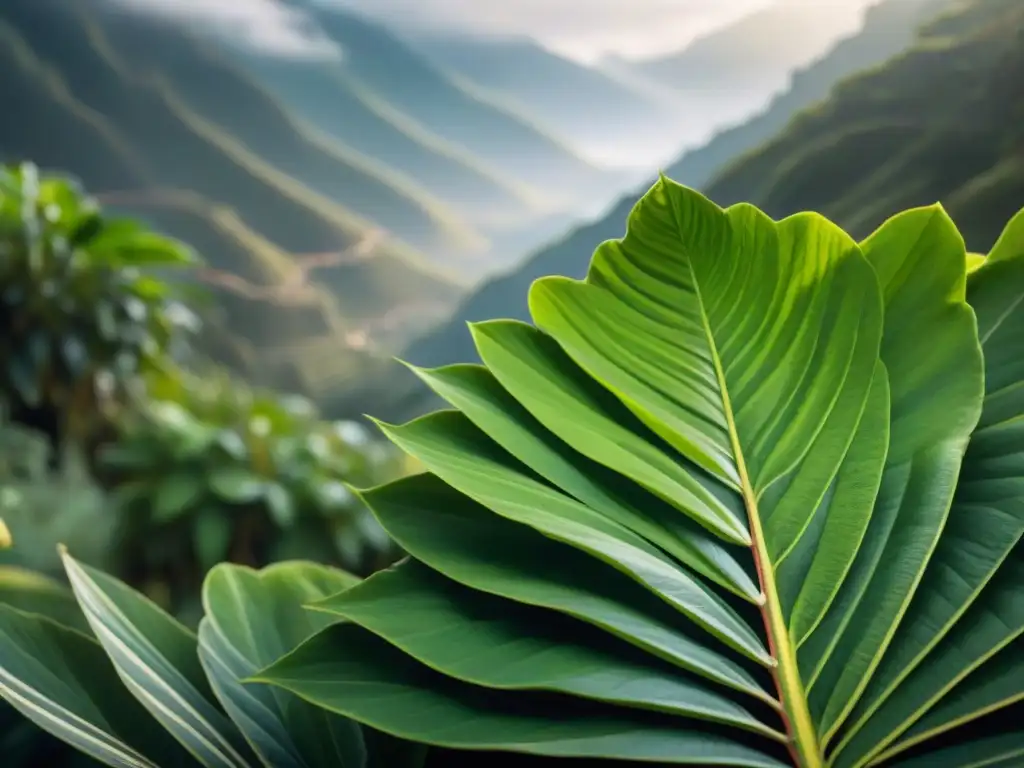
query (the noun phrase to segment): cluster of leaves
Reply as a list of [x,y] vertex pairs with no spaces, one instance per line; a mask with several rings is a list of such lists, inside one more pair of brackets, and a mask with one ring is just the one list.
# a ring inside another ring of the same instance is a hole
[[179,243],[159,235],[131,219],[105,219],[96,203],[68,178],[41,174],[29,163],[14,167],[0,167],[0,325],[6,330],[0,342],[0,388],[14,419],[46,424],[56,437],[92,435],[106,405],[140,374],[158,367],[185,346],[197,327],[196,316],[183,302],[184,290],[178,283],[158,278],[158,271],[191,266],[197,261],[191,251]]
[[13,422],[43,433],[51,440],[49,466],[56,472],[69,447],[83,447],[90,470],[102,487],[119,489],[108,513],[122,522],[118,548],[127,558],[124,571],[134,583],[151,583],[154,591],[196,592],[203,572],[224,557],[255,565],[298,554],[361,569],[372,556],[387,557],[386,538],[341,480],[365,483],[395,469],[390,463],[394,454],[369,441],[358,425],[320,423],[309,404],[268,392],[253,392],[221,372],[196,377],[178,370],[200,323],[189,304],[205,296],[181,278],[198,261],[189,248],[131,220],[106,218],[94,200],[66,176],[42,175],[32,164],[0,168],[0,322],[7,331],[0,343],[0,402]]
[[303,606],[349,587],[359,579],[340,570],[299,560],[257,570],[222,563],[209,573],[203,587],[204,614],[197,635],[122,582],[62,554],[73,595],[56,582],[35,576],[0,594],[13,599],[0,606],[0,693],[23,715],[85,753],[109,765],[160,768],[195,765],[246,768],[418,768],[423,765],[425,748],[399,741],[319,709],[269,685],[244,683],[282,653],[336,620],[329,614],[305,610]]
[[[363,484],[401,471],[400,458],[353,423],[324,424],[307,401],[253,391],[221,372],[200,376],[185,373],[175,364],[186,356],[199,321],[188,304],[204,296],[176,277],[198,262],[190,250],[132,220],[110,220],[73,180],[41,174],[31,164],[0,168],[0,322],[6,330],[0,342],[0,405],[5,415],[0,431],[0,549],[10,545],[12,531],[18,545],[0,555],[0,604],[18,608],[60,605],[59,585],[43,574],[62,569],[52,542],[69,540],[89,562],[107,564],[188,620],[202,613],[198,597],[203,574],[222,559],[259,565],[296,554],[361,569],[391,561],[391,542],[343,481]],[[0,751],[17,764],[67,763],[68,757],[5,706],[0,709]]]
[[[365,429],[355,422],[324,423],[308,400],[250,389],[222,373],[198,376],[178,371],[147,379],[147,400],[129,413],[119,426],[119,438],[101,452],[101,464],[108,470],[123,528],[119,536],[122,556],[130,559],[119,571],[152,577],[172,571],[202,574],[222,560],[256,566],[298,555],[361,570],[388,550],[388,540],[360,500],[348,488],[346,483],[365,485],[398,472],[397,455],[382,444],[371,442]],[[181,590],[199,587],[181,578],[170,578]]]
[[[207,578],[198,640],[124,585],[65,556],[73,589],[95,640],[33,612],[0,608],[0,694],[41,726],[109,765],[286,765],[371,765],[378,732],[411,744],[572,758],[763,768],[960,768],[1019,765],[1024,752],[1024,600],[1024,357],[1024,210],[984,259],[970,259],[954,224],[939,206],[906,211],[859,244],[823,217],[806,213],[776,222],[748,204],[724,209],[664,178],[635,207],[624,239],[600,246],[584,281],[548,277],[533,284],[529,299],[535,326],[504,320],[472,327],[482,363],[418,372],[454,409],[383,430],[428,472],[360,493],[384,528],[410,556],[360,582],[319,579],[301,565],[279,565],[273,591],[265,574],[219,565]],[[115,673],[129,695],[114,697]]]

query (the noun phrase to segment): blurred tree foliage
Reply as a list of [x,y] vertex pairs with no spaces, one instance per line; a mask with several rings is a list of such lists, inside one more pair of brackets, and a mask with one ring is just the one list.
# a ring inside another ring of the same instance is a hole
[[107,218],[99,205],[71,179],[25,164],[0,168],[0,370],[0,403],[7,417],[0,436],[0,483],[8,500],[20,501],[1,513],[16,543],[6,560],[47,572],[57,563],[53,544],[63,540],[87,561],[113,570],[169,608],[188,611],[205,570],[222,559],[259,567],[276,559],[302,557],[365,572],[387,563],[394,554],[387,539],[347,484],[365,488],[401,473],[403,460],[355,423],[326,423],[306,400],[253,389],[197,358],[191,345],[202,325],[195,308],[208,297],[188,280],[190,269],[201,263],[191,249],[132,220]]
[[[390,552],[388,538],[346,483],[363,486],[400,472],[398,453],[370,440],[365,428],[352,422],[328,423],[320,421],[312,404],[305,399],[252,390],[221,372],[200,376],[178,371],[149,379],[147,400],[120,420],[117,440],[103,450],[99,463],[108,469],[118,521],[118,570],[163,603],[177,604],[198,592],[199,582],[210,566],[225,560],[257,567],[273,561],[297,557],[331,563],[362,573],[380,567]],[[161,594],[171,584],[178,594]]]
[[[249,388],[194,355],[191,344],[202,324],[195,310],[207,297],[186,278],[199,260],[190,248],[129,219],[110,219],[73,180],[23,164],[0,169],[0,602],[69,621],[56,578],[63,578],[56,545],[64,542],[84,561],[119,575],[190,624],[200,616],[199,587],[207,570],[222,559],[258,567],[277,560],[300,558],[336,564],[361,574],[389,564],[398,553],[347,484],[365,488],[403,473],[405,458],[354,422],[325,423],[307,400]],[[90,764],[5,706],[0,706],[0,748],[5,765]]]
[[61,176],[43,175],[30,163],[0,169],[0,328],[0,393],[13,420],[43,432],[50,438],[56,459],[65,440],[87,443],[101,435],[112,406],[148,371],[159,369],[186,350],[189,336],[198,329],[198,319],[183,301],[185,283],[161,278],[168,270],[192,267],[198,260],[186,246],[153,232],[131,219],[105,219],[98,205],[73,182]]

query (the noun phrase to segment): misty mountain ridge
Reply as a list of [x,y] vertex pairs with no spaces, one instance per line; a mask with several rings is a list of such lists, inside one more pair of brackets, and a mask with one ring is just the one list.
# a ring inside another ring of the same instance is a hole
[[[705,145],[686,153],[665,171],[669,177],[691,186],[713,190],[716,201],[728,192],[727,203],[742,199],[760,199],[759,179],[771,177],[774,168],[780,175],[788,159],[772,154],[757,166],[759,173],[746,173],[758,146],[771,140],[803,110],[812,107],[839,83],[858,72],[878,67],[913,43],[919,26],[951,5],[954,0],[882,0],[864,13],[862,29],[836,44],[828,53],[793,77],[789,90],[777,96],[766,110],[743,125],[724,131]],[[529,320],[526,298],[529,285],[542,275],[557,274],[582,278],[594,249],[605,240],[621,237],[628,212],[654,179],[613,205],[603,216],[574,229],[554,243],[535,252],[523,265],[478,287],[463,301],[450,320],[410,343],[400,357],[417,365],[430,367],[477,359],[466,323],[499,317]],[[414,376],[397,366],[386,369],[391,390],[371,384],[356,396],[359,407],[389,421],[408,419],[437,403]],[[770,198],[774,214],[821,208],[813,193],[823,181],[823,169],[810,161],[797,166],[806,191],[798,207]],[[833,152],[817,157],[819,165],[825,157],[860,165],[860,150],[848,154]],[[884,165],[886,155],[881,151],[872,157],[864,172]],[[857,191],[868,197],[881,190],[867,185]],[[983,10],[999,0],[974,0]],[[884,81],[890,70],[882,65],[877,76]],[[802,134],[793,149],[810,140],[808,134]],[[736,180],[726,188],[713,178]],[[919,39],[916,46],[929,46],[927,39]],[[815,107],[807,114],[814,115],[826,107]],[[972,221],[964,221],[965,231],[971,231]],[[913,141],[910,134],[901,137],[904,143]],[[853,218],[839,219],[847,226]],[[823,136],[823,153],[829,139]]]
[[[454,35],[446,59],[424,41],[355,13],[294,0],[321,40],[343,52],[343,56],[282,56],[226,43],[221,31],[120,7],[111,0],[5,0],[0,5],[0,94],[17,118],[0,124],[0,157],[33,159],[45,168],[73,173],[115,213],[136,216],[194,246],[221,275],[214,284],[223,311],[214,329],[220,356],[255,381],[341,401],[391,364],[382,362],[412,336],[448,314],[472,282],[571,230],[573,222],[596,216],[654,168],[611,168],[586,152],[587,146],[628,152],[638,142],[680,147],[691,127],[672,99],[547,51],[533,41],[488,41]],[[281,303],[277,291],[310,256],[321,259],[298,300]],[[387,234],[367,258],[349,259],[346,250],[379,230]],[[477,51],[476,71],[455,54]]]
[[826,0],[778,0],[696,39],[689,45],[675,53],[644,58],[605,57],[600,64],[604,69],[636,84],[646,83],[672,98],[690,113],[696,112],[704,117],[704,129],[687,134],[687,144],[710,139],[715,129],[742,122],[771,96],[785,89],[792,71],[807,65],[827,52],[838,38],[856,31],[860,25],[862,13],[854,4],[830,2]]

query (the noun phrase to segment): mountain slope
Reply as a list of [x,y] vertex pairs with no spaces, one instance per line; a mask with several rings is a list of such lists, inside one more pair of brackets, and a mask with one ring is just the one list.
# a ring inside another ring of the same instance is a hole
[[480,239],[455,211],[439,203],[428,188],[407,177],[306,128],[251,77],[216,49],[211,41],[201,40],[182,26],[151,21],[141,15],[113,14],[100,16],[103,31],[122,61],[136,74],[163,81],[192,111],[208,120],[260,158],[317,192],[386,229],[417,247],[435,252],[447,249],[465,250],[481,246]]
[[[466,298],[449,321],[409,344],[401,357],[421,366],[434,366],[475,359],[475,351],[464,323],[498,317],[528,319],[526,300],[529,284],[538,277],[555,273],[582,278],[593,250],[604,240],[621,237],[628,213],[646,187],[620,200],[602,217],[537,252],[517,270],[487,282]],[[768,116],[754,119],[763,131],[780,122],[785,125],[816,90],[828,90],[828,78],[839,79],[855,69],[873,66],[890,55],[901,34],[910,39],[919,19],[930,9],[932,16],[948,4],[947,0],[883,0],[880,7],[868,14],[866,26],[857,35],[837,45],[833,52],[794,81],[794,90],[776,101]],[[372,402],[370,412],[389,420],[400,419],[421,411],[433,402],[415,378],[396,367],[391,372],[391,389],[370,382],[359,397]],[[763,202],[762,173],[766,177],[786,159],[775,152],[757,167],[743,160],[717,184],[716,200],[724,201],[751,198]],[[666,172],[671,177],[694,186],[693,167],[712,168],[722,163],[724,143],[714,139],[707,147],[688,154]],[[888,159],[878,154],[868,159],[850,147],[828,156],[869,171],[885,172]],[[827,178],[830,169],[807,162],[799,167],[809,190],[814,179]],[[987,179],[989,186],[1007,197],[1015,175],[1008,171]],[[986,213],[965,211],[962,225],[967,236]],[[808,193],[799,207],[817,209],[822,206]],[[993,72],[975,73],[979,83],[989,82]],[[806,132],[793,140],[793,147],[811,140]],[[703,164],[699,158],[706,151],[713,153],[713,160]],[[799,88],[814,85],[807,95],[796,93]],[[962,105],[946,96],[950,110]],[[999,221],[1005,221],[1002,208],[1012,207],[1012,203],[1000,206]],[[741,136],[744,141],[753,139],[754,130]],[[828,107],[821,107],[809,113],[812,117]],[[884,77],[889,68],[881,68],[878,77]],[[871,187],[864,187],[864,194],[871,196]],[[991,0],[1012,4],[1016,0]],[[902,32],[897,34],[896,25],[902,24]],[[967,119],[974,119],[974,114],[964,113]],[[990,0],[980,0],[984,9]]]
[[699,119],[689,119],[694,128],[688,132],[680,146],[703,142],[718,128],[740,123],[765,103],[770,96],[784,89],[791,73],[824,53],[838,37],[857,29],[860,16],[855,3],[814,0],[775,0],[770,5],[699,37],[678,53],[639,60],[629,60],[613,57],[604,60],[604,67],[633,82],[650,84],[676,96],[689,115],[698,115]]
[[774,136],[801,110],[823,100],[839,81],[859,71],[876,66],[908,47],[913,41],[919,25],[937,12],[946,0],[885,0],[867,8],[861,30],[839,41],[825,56],[793,73],[788,89],[774,98],[765,110],[748,121],[719,133],[703,146],[687,153],[672,168],[671,176],[692,187],[703,187],[730,162]]
[[[219,128],[192,111],[167,85],[126,77],[99,26],[50,0],[4,0],[0,7],[0,93],[8,118],[0,121],[0,157],[8,161],[31,159],[45,168],[72,173],[118,210],[148,218],[155,226],[195,246],[211,265],[259,285],[274,285],[291,271],[292,251],[338,251],[366,235],[366,223],[258,157]],[[230,331],[259,348],[268,344],[287,344],[321,333],[343,347],[345,330],[424,300],[442,304],[452,302],[461,287],[422,263],[419,254],[386,240],[374,258],[320,269],[314,276],[320,287],[313,302],[288,308],[223,294]],[[149,205],[150,199],[173,198],[172,205]]]
[[499,96],[515,110],[532,115],[555,134],[571,138],[574,145],[597,162],[619,165],[655,165],[676,152],[680,146],[679,127],[685,116],[682,106],[640,91],[605,72],[570,60],[547,50],[528,37],[482,37],[453,33],[409,33],[412,43],[440,66],[459,77]]
[[802,114],[776,139],[734,163],[706,189],[708,194],[722,204],[748,199],[777,217],[811,206],[841,223],[856,235],[865,236],[895,211],[941,201],[960,226],[970,249],[984,253],[993,244],[1006,220],[1024,205],[1024,4],[1019,0],[961,0],[943,17],[926,26],[915,46],[880,69],[844,82],[820,108]]
[[302,5],[327,36],[341,46],[345,53],[341,68],[346,78],[367,89],[435,134],[461,146],[504,175],[538,187],[558,202],[571,202],[595,184],[608,180],[609,176],[581,159],[565,146],[522,117],[493,103],[484,94],[456,84],[426,58],[400,40],[383,26],[337,7],[307,1]]
[[705,92],[770,92],[784,83],[789,72],[824,53],[836,37],[854,29],[858,22],[858,12],[854,4],[821,2],[817,0],[777,0],[770,5],[697,39],[678,53],[647,59],[622,62],[631,70],[663,85],[685,94]]
[[324,135],[405,174],[436,197],[448,203],[475,225],[485,228],[502,219],[522,219],[530,216],[538,202],[536,190],[509,180],[463,149],[432,133],[338,71],[337,62],[264,55],[245,48],[234,51],[241,63],[284,104]]
[[[139,150],[178,176],[186,169],[197,177],[179,185],[191,187],[226,179],[233,185],[239,174],[227,172],[225,160],[227,156],[251,175],[270,180],[280,193],[336,222],[350,218],[343,226],[358,226],[350,211],[420,245],[452,245],[463,232],[445,237],[458,227],[420,190],[403,189],[325,144],[319,144],[302,134],[270,96],[180,26],[153,21],[141,14],[120,13],[101,0],[83,0],[75,5],[64,0],[6,0],[0,14],[14,26],[39,55],[61,71],[78,98],[116,121],[134,142],[149,142]],[[196,190],[215,198],[224,198],[224,185]],[[197,174],[198,164],[182,162],[203,156],[210,172]],[[286,247],[298,247],[274,234],[274,240]],[[158,123],[165,134],[154,136]]]

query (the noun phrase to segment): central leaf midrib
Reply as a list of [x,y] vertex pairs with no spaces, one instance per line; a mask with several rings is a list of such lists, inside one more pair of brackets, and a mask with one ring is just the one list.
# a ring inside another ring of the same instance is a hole
[[747,513],[752,554],[764,601],[760,608],[768,643],[768,654],[777,662],[772,672],[782,709],[781,714],[790,742],[790,752],[797,766],[804,768],[821,768],[823,761],[800,677],[795,651],[790,640],[765,542],[758,510],[757,499],[751,484],[737,430],[724,371],[713,332],[707,315],[699,281],[693,267],[692,259],[686,259],[700,314],[701,321],[718,384],[737,471],[740,478],[740,490]]

